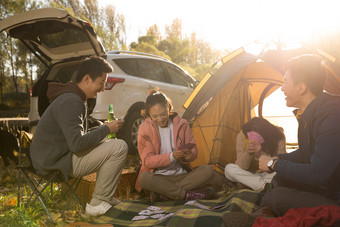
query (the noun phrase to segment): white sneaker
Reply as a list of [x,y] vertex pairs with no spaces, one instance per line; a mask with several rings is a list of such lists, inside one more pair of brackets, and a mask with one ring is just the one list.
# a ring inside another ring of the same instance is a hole
[[113,206],[108,203],[104,201],[99,205],[95,206],[93,206],[87,203],[85,211],[85,213],[90,215],[92,216],[96,216],[105,214],[105,213]]

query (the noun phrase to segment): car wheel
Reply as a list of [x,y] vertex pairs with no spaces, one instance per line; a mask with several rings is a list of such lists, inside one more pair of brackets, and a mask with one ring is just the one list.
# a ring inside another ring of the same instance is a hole
[[123,138],[126,142],[128,145],[130,154],[138,154],[137,139],[139,126],[144,122],[139,110],[139,112],[133,112],[128,115],[125,123],[126,124],[124,132],[124,136]]

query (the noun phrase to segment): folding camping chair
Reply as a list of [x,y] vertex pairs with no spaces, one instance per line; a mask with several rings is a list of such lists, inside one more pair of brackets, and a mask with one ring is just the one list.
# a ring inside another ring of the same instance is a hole
[[32,163],[30,159],[30,164],[26,166],[22,165],[21,154],[22,150],[25,149],[29,150],[29,145],[32,138],[29,134],[21,130],[20,142],[19,153],[19,164],[16,166],[19,172],[18,181],[18,206],[20,205],[20,201],[21,175],[23,177],[30,188],[32,192],[24,206],[26,207],[30,204],[34,204],[37,198],[48,215],[52,222],[55,222],[47,206],[46,200],[42,193],[46,190],[50,184],[50,195],[51,199],[53,195],[53,183],[59,183],[57,184],[63,183],[66,187],[66,191],[61,193],[63,197],[68,195],[67,203],[64,207],[61,213],[61,218],[68,207],[73,197],[85,210],[85,206],[79,199],[75,192],[80,182],[81,178],[74,178],[71,184],[65,180],[63,174],[58,170],[54,170],[49,173],[50,174],[44,175],[41,174],[33,168]]

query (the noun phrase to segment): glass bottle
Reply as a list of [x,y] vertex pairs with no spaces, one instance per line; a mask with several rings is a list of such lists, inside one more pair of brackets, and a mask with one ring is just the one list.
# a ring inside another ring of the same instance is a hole
[[[109,108],[108,113],[107,122],[111,122],[112,121],[117,119],[115,118],[113,108],[113,104],[109,104]],[[112,138],[116,138],[116,133],[111,133],[106,136],[110,139]]]

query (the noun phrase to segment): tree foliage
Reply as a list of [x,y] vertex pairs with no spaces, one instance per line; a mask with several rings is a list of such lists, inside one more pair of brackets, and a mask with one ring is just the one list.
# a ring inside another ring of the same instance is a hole
[[[20,41],[9,38],[3,33],[1,33],[0,36],[1,41],[0,46],[0,54],[1,60],[0,64],[1,68],[0,72],[1,90],[0,88],[1,96],[1,102],[3,101],[2,98],[4,93],[15,91],[16,93],[20,92],[24,92],[29,93],[30,86],[32,81],[30,77],[29,73],[32,69],[33,65],[31,64],[32,60],[31,53],[23,45]],[[16,13],[17,12],[21,12],[38,8],[38,3],[34,0],[30,1],[20,0],[13,1],[7,0],[3,0],[0,4],[0,18],[6,18]]]
[[185,36],[182,31],[182,24],[181,19],[175,18],[171,25],[166,25],[164,39],[162,36],[159,28],[157,25],[153,25],[148,28],[145,36],[141,36],[138,38],[138,42],[134,42],[130,44],[130,50],[160,55],[167,58],[175,63],[180,65],[192,75],[198,79],[201,79],[208,70],[212,64],[216,62],[221,56],[222,52],[211,48],[210,44],[197,37],[196,33],[193,32],[189,38]]

